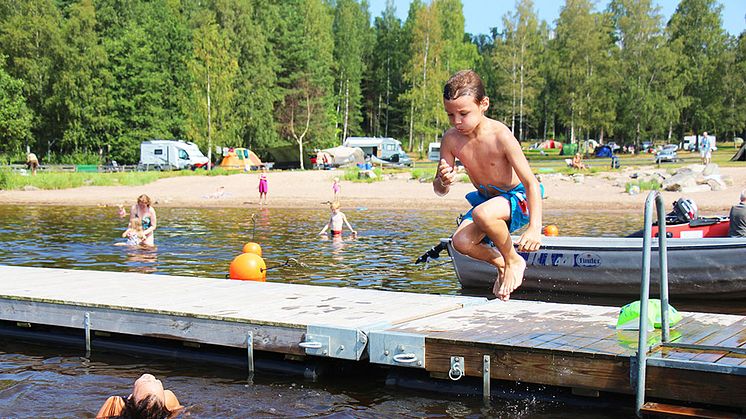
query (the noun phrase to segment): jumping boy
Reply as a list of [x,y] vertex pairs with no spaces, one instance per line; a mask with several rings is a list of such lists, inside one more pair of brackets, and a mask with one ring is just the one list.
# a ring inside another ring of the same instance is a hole
[[[435,193],[440,196],[446,195],[455,180],[454,164],[456,157],[460,160],[477,190],[465,196],[473,208],[466,213],[452,238],[452,243],[456,250],[471,257],[493,264],[499,270],[493,291],[500,300],[507,301],[511,293],[522,284],[526,262],[516,251],[510,233],[529,223],[527,228],[516,244],[518,251],[537,251],[541,244],[542,208],[541,204],[542,188],[533,174],[517,140],[507,126],[484,115],[490,104],[480,77],[473,70],[463,70],[452,76],[444,87],[444,106],[452,128],[446,131],[441,142],[440,160],[433,186]],[[487,239],[494,243],[494,248],[482,240]]]
[[337,201],[335,201],[330,203],[331,216],[328,222],[319,233],[319,235],[325,234],[328,229],[332,237],[336,237],[341,238],[343,226],[346,224],[351,231],[352,237],[356,237],[357,234],[348,221],[345,214],[339,210],[341,204]]

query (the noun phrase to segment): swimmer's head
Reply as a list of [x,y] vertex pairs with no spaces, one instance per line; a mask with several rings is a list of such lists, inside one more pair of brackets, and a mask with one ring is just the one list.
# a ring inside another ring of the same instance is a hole
[[142,223],[140,219],[136,217],[134,218],[130,218],[129,224],[129,228],[135,230],[142,230]]
[[139,205],[148,206],[149,206],[151,205],[151,201],[148,195],[144,194],[143,194],[139,196],[137,201]]

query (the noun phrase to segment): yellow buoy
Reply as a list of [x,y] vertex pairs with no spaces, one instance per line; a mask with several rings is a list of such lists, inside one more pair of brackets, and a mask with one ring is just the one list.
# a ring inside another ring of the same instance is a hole
[[262,282],[266,281],[266,265],[263,259],[258,255],[254,253],[242,253],[231,262],[229,269],[229,279],[258,281]]
[[243,247],[242,251],[244,252],[242,253],[253,253],[259,255],[257,256],[262,256],[262,250],[261,246],[257,243],[253,242],[247,242]]
[[558,236],[559,234],[559,230],[557,226],[555,225],[548,225],[544,227],[544,232],[543,232],[545,236]]

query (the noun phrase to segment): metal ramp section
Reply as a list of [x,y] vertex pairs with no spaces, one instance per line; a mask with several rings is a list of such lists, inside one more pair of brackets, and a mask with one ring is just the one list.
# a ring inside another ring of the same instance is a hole
[[367,356],[368,333],[371,329],[382,328],[484,302],[483,298],[432,295],[277,283],[260,283],[247,281],[77,270],[0,266],[0,320],[80,329],[95,351],[95,333],[91,343],[91,332],[105,332],[172,339],[181,341],[260,350],[296,355],[307,355],[360,361]]

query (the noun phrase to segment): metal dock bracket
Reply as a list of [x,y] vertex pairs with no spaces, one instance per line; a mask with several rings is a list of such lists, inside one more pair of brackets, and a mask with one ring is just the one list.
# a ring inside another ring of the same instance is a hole
[[464,361],[464,357],[460,356],[450,356],[450,367],[448,375],[451,380],[456,381],[462,378],[465,374]]
[[304,341],[298,344],[305,349],[306,354],[311,355],[345,359],[352,360],[360,360],[365,350],[367,344],[368,338],[366,334],[360,330],[335,327],[330,326],[308,325]]
[[418,368],[425,368],[425,337],[422,335],[381,331],[372,331],[369,335],[370,344],[369,351],[370,362],[374,363],[397,366],[402,366]]

